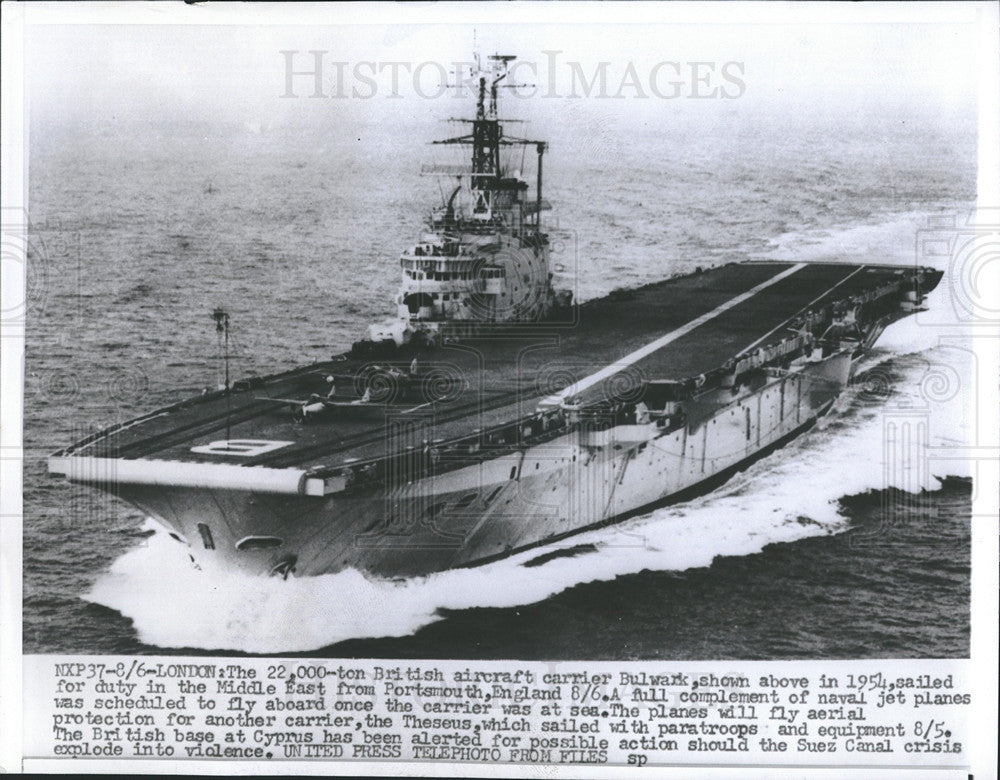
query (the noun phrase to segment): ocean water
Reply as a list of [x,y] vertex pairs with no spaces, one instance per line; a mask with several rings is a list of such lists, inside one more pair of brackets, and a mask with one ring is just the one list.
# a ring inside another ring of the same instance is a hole
[[[24,531],[24,651],[30,652],[161,653],[307,653],[324,656],[625,659],[963,657],[969,652],[971,470],[947,453],[975,435],[974,363],[945,283],[930,297],[930,311],[891,326],[866,360],[858,380],[814,430],[701,498],[487,566],[400,581],[371,581],[354,571],[302,580],[252,579],[192,567],[185,550],[142,514],[119,501],[46,475],[45,456],[79,436],[218,384],[220,368],[211,310],[224,305],[232,316],[236,375],[267,373],[341,352],[374,320],[389,313],[399,271],[394,258],[419,230],[422,216],[441,199],[436,182],[418,177],[421,162],[436,161],[425,143],[443,134],[434,111],[402,101],[369,113],[330,116],[329,124],[273,127],[216,123],[33,123],[30,142],[31,302],[26,345]],[[706,266],[749,258],[913,263],[917,236],[931,221],[964,216],[975,198],[976,124],[965,115],[772,116],[682,107],[659,123],[598,105],[571,112],[544,105],[523,134],[552,142],[545,170],[558,281],[584,299]],[[570,552],[526,567],[543,552]]]

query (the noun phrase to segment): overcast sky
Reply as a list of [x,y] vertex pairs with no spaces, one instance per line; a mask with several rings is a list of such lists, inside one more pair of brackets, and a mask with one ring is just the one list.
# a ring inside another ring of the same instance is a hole
[[[638,111],[691,102],[692,91],[729,90],[748,106],[833,108],[886,102],[918,106],[927,111],[967,109],[974,104],[977,71],[975,30],[967,6],[955,4],[956,12],[931,23],[857,21],[850,14],[804,23],[802,12],[789,23],[772,13],[761,22],[724,23],[738,14],[707,14],[710,23],[692,23],[693,13],[677,24],[665,15],[664,23],[494,24],[470,21],[455,24],[335,25],[338,16],[355,12],[351,6],[312,8],[321,23],[309,26],[134,24],[28,25],[25,44],[25,70],[33,120],[96,118],[157,119],[218,119],[247,122],[309,121],[325,114],[324,100],[309,100],[314,84],[309,76],[294,77],[297,100],[285,99],[286,50],[296,51],[295,68],[312,68],[311,50],[324,50],[324,91],[331,94],[336,90],[337,62],[343,62],[343,90],[368,94],[374,89],[353,76],[358,67],[365,76],[380,65],[374,102],[388,102],[392,89],[392,62],[407,63],[410,71],[421,62],[449,63],[471,58],[474,34],[482,52],[512,53],[535,65],[518,73],[544,90],[554,83],[559,95],[573,90],[574,70],[590,79],[606,61],[607,94],[622,94]],[[406,66],[399,66],[398,94],[417,101],[413,79]],[[424,90],[437,84],[439,69],[426,65],[422,71]],[[665,101],[650,92],[668,93],[680,89],[680,99]],[[659,62],[679,63],[680,73],[672,65],[653,70]],[[692,62],[712,63],[692,73]],[[721,68],[731,62],[727,73],[738,80],[723,78]],[[638,78],[638,88],[630,83],[630,66]],[[700,87],[690,83],[709,74]],[[427,18],[443,15],[436,8]],[[669,86],[678,78],[684,86]]]

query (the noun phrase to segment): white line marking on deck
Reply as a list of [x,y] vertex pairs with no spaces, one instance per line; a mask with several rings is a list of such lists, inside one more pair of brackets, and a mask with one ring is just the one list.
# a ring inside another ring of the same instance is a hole
[[553,394],[539,401],[538,408],[544,408],[559,405],[568,397],[578,394],[658,350],[725,312],[751,298],[760,292],[806,267],[810,263],[799,263],[787,269],[682,326],[664,335],[593,374],[578,381],[558,393]]
[[797,317],[807,311],[819,301],[857,274],[868,267],[863,265],[859,267],[839,282],[828,289],[804,306],[780,325],[762,336],[744,349],[736,356],[739,357],[749,352],[755,347],[784,326],[788,321]]

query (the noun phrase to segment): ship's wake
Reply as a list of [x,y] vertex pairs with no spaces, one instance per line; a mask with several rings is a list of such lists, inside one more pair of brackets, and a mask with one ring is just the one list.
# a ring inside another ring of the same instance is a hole
[[484,607],[503,608],[531,604],[584,582],[609,580],[646,570],[679,571],[708,566],[716,556],[741,556],[759,553],[766,545],[843,532],[850,524],[841,512],[840,498],[892,488],[915,493],[940,487],[939,476],[973,477],[959,450],[976,435],[975,360],[969,350],[949,338],[958,332],[949,314],[945,280],[930,298],[930,312],[897,322],[884,333],[877,348],[858,369],[858,379],[813,430],[739,474],[709,495],[480,567],[397,581],[373,580],[353,570],[312,578],[262,578],[192,567],[186,547],[161,530],[115,562],[85,597],[130,617],[143,643],[168,648],[224,649],[258,653],[309,651],[352,638],[406,636],[443,617],[442,611]]
[[372,580],[353,570],[312,578],[264,578],[192,567],[186,547],[159,530],[144,545],[119,558],[84,598],[117,610],[132,620],[142,642],[160,647],[240,650],[263,653],[309,651],[352,638],[405,636],[441,618],[441,611],[485,607],[511,607],[533,603],[584,582],[612,579],[645,570],[680,571],[709,565],[716,556],[741,556],[760,552],[765,545],[842,532],[849,524],[840,511],[839,498],[891,487],[911,492],[939,488],[938,476],[970,476],[963,460],[948,460],[948,449],[966,440],[970,399],[958,377],[968,377],[967,353],[958,348],[942,347],[904,355],[884,351],[862,366],[858,381],[815,428],[788,446],[751,466],[709,495],[483,566],[397,581]]

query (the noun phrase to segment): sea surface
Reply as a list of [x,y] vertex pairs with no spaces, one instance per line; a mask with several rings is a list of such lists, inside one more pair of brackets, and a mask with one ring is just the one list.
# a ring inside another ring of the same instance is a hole
[[[713,659],[967,657],[969,650],[970,527],[973,475],[963,460],[947,457],[975,432],[974,361],[946,280],[930,298],[930,311],[891,326],[861,368],[860,377],[816,428],[708,495],[556,544],[573,554],[526,567],[546,549],[472,569],[392,582],[370,580],[353,571],[302,580],[254,579],[193,568],[184,550],[143,514],[111,498],[46,475],[45,455],[92,431],[217,385],[220,363],[211,311],[221,305],[231,313],[235,375],[268,373],[342,352],[375,319],[388,315],[399,274],[396,256],[418,234],[423,216],[442,200],[437,181],[419,177],[421,162],[444,162],[426,142],[450,132],[439,120],[457,108],[403,100],[361,111],[330,110],[329,122],[293,124],[100,121],[85,123],[33,122],[30,129],[30,305],[26,347],[24,509],[24,650],[30,653],[268,653],[407,658]],[[545,168],[557,282],[585,299],[703,267],[750,258],[913,264],[920,231],[964,217],[975,199],[975,118],[961,113],[771,114],[727,107],[670,104],[655,121],[613,101],[583,105],[513,106],[535,121],[515,133],[551,142]],[[948,257],[920,261],[948,268]]]

